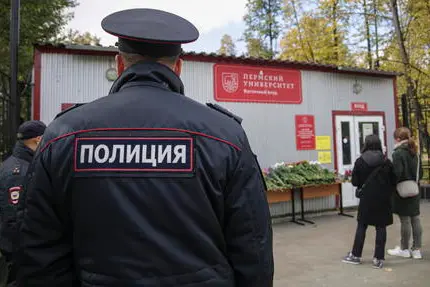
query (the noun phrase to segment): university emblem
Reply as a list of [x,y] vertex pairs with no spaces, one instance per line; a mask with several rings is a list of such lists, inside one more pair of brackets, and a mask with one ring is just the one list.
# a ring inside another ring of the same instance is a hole
[[239,86],[239,75],[236,73],[222,73],[222,85],[224,90],[229,93],[234,93],[238,90]]

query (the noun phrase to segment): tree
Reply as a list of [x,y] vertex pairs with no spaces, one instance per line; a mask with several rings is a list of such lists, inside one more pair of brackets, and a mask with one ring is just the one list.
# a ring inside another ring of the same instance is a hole
[[[430,3],[424,0],[406,1],[403,6],[402,13],[400,12],[399,1],[395,0],[390,0],[390,5],[392,12],[392,20],[395,31],[398,56],[404,73],[403,82],[403,88],[414,109],[414,114],[418,128],[420,142],[425,144],[428,152],[430,149],[430,139],[429,134],[422,111],[422,104],[420,98],[420,89],[419,87],[420,81],[424,81],[424,91],[429,91],[430,83],[430,70],[429,66],[430,60],[430,36],[427,34],[430,29]],[[401,15],[408,15],[402,19]],[[395,60],[394,56],[390,59]]]
[[[66,10],[77,5],[77,0],[35,0],[33,1],[21,1],[20,14],[20,32],[18,54],[18,93],[21,110],[20,111],[20,117],[25,120],[29,118],[30,114],[31,100],[30,101],[31,91],[31,70],[33,63],[33,46],[35,43],[48,42],[58,34],[64,26],[74,15]],[[0,138],[0,154],[3,154],[9,150],[12,143],[10,135],[11,131],[8,123],[17,115],[13,115],[10,108],[18,104],[10,100],[10,53],[9,49],[11,4],[11,0],[0,0],[0,115],[0,127],[2,136]]]
[[330,61],[335,64],[340,65],[342,64],[342,54],[344,35],[346,32],[348,25],[349,16],[346,10],[346,4],[349,2],[346,0],[320,0],[319,3],[319,8],[321,17],[325,18],[330,24],[328,25],[329,29],[329,34],[332,38],[332,44],[331,46],[332,52]]
[[217,52],[218,54],[228,56],[234,56],[236,53],[236,49],[235,45],[231,36],[227,34],[224,34],[221,40],[221,46],[219,50]]
[[81,33],[77,30],[69,29],[66,33],[65,35],[61,35],[58,37],[53,42],[68,44],[87,45],[100,46],[100,38],[99,38],[95,35],[93,35],[88,32]]
[[276,55],[275,43],[279,36],[282,28],[280,18],[283,12],[282,7],[282,0],[248,0],[246,6],[247,14],[243,17],[246,25],[246,29],[244,33],[244,38],[248,46],[252,49],[262,49],[252,51],[248,50],[248,54],[271,59]]
[[388,0],[350,0],[350,4],[348,8],[348,13],[350,17],[350,23],[348,27],[348,31],[349,45],[356,56],[365,61],[360,62],[359,66],[370,69],[380,69],[380,62],[381,52],[389,43],[392,37],[393,33],[390,9],[385,5]]
[[[48,42],[55,37],[73,16],[73,13],[67,12],[67,9],[77,6],[77,0],[39,0],[37,1],[21,1],[20,18],[19,65],[19,90],[20,94],[24,93],[26,87],[29,87],[29,77],[33,62],[33,46],[35,43]],[[9,36],[10,14],[10,0],[0,0],[0,97],[9,98],[9,79],[10,81],[9,70],[10,65],[9,56]]]
[[[281,41],[282,53],[280,56],[281,59],[286,60],[302,61],[315,62],[329,64],[344,64],[349,63],[347,46],[343,42],[343,34],[338,32],[338,43],[334,42],[332,34],[333,29],[330,22],[326,19],[321,17],[317,17],[310,15],[304,15],[301,19],[296,27],[289,30]],[[332,53],[336,50],[336,54]]]
[[[302,61],[310,61],[315,62],[315,56],[312,47],[310,43],[313,39],[304,39],[303,33],[303,29],[302,25],[301,20],[304,14],[303,7],[303,1],[293,0],[285,0],[284,5],[284,19],[287,27],[290,29],[287,33],[296,33],[297,35],[298,45],[304,52],[302,57],[295,55],[291,54],[287,52],[288,56],[284,54],[284,57],[288,57],[294,59],[299,60],[300,57]],[[286,49],[284,41],[284,44],[281,40],[281,48],[283,44]],[[292,30],[295,29],[296,31]]]

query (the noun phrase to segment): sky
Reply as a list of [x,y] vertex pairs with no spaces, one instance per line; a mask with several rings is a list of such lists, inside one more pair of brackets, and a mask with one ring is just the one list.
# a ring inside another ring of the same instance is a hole
[[183,45],[184,51],[207,52],[205,53],[215,52],[220,46],[221,37],[225,34],[229,34],[235,40],[237,50],[239,54],[245,51],[245,44],[238,41],[242,34],[245,28],[243,17],[245,13],[245,8],[246,0],[218,0],[214,1],[200,0],[79,0],[79,5],[72,10],[74,13],[74,19],[69,22],[67,29],[73,29],[94,34],[101,39],[101,44],[104,46],[114,45],[116,38],[104,32],[100,25],[103,18],[111,13],[121,10],[133,8],[149,8],[158,9],[173,13],[185,18],[194,24],[200,32],[200,37],[196,42]]

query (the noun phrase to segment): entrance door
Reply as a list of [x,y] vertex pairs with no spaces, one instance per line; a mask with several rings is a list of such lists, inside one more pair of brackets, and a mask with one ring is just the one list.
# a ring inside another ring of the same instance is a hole
[[[379,136],[382,142],[384,152],[386,151],[385,140],[385,128],[383,125],[383,116],[361,116],[339,115],[335,115],[336,147],[337,152],[336,156],[337,160],[337,169],[340,174],[344,174],[352,171],[356,159],[360,156],[360,152],[363,147],[366,136],[374,134]],[[345,207],[358,205],[359,201],[355,196],[355,189],[351,183],[344,183],[342,187],[343,189],[343,203]]]

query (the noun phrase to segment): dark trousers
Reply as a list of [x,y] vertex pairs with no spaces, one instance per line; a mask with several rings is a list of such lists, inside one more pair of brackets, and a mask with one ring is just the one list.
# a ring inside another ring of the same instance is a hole
[[[375,249],[374,254],[374,258],[381,260],[385,260],[385,248],[387,236],[386,227],[375,227],[376,231]],[[366,232],[368,225],[358,223],[353,247],[352,254],[357,257],[362,257],[362,252],[364,245],[366,234]]]

